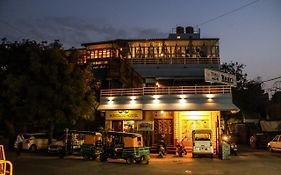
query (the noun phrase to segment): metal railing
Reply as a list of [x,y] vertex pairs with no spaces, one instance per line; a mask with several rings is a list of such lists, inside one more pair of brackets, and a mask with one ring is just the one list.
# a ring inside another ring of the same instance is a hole
[[216,57],[209,58],[205,57],[192,58],[186,57],[176,57],[170,58],[164,57],[162,58],[127,58],[126,61],[131,64],[220,64],[220,58]]
[[192,94],[222,94],[231,93],[231,86],[225,85],[214,85],[212,86],[179,86],[159,87],[154,87],[134,88],[113,89],[105,89],[101,90],[100,96],[103,97],[125,96],[133,96],[154,95],[171,95]]
[[6,160],[4,146],[2,145],[0,145],[0,175],[12,175],[13,173],[13,165],[10,161]]

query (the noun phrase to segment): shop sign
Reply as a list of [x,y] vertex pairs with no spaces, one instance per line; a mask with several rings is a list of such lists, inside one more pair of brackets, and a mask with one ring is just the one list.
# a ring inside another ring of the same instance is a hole
[[106,120],[142,120],[143,116],[142,118],[142,111],[140,110],[118,110],[114,111],[106,111]]
[[222,72],[209,69],[205,69],[205,80],[206,82],[215,83],[220,83],[230,85],[236,87],[237,85],[236,76],[232,74],[224,73]]
[[137,124],[137,130],[140,131],[153,131],[154,129],[154,121],[139,121]]

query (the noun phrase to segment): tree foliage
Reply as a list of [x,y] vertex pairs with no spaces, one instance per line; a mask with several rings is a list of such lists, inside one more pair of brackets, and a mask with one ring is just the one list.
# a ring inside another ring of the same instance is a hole
[[63,49],[61,44],[57,41],[51,44],[41,43],[25,40],[18,42],[10,43],[4,40],[0,46],[0,76],[1,80],[0,85],[0,119],[11,126],[20,123],[36,123],[53,125],[57,123],[74,123],[81,118],[86,119],[94,119],[94,112],[97,108],[96,95],[94,87],[95,80],[93,76],[89,65],[82,64],[78,64],[81,55],[75,49],[66,51]]
[[237,88],[239,89],[244,88],[245,84],[246,86],[247,80],[247,75],[248,74],[244,73],[244,69],[246,66],[246,65],[238,63],[239,62],[232,62],[228,63],[224,63],[222,64],[220,69],[222,70],[220,71],[227,73],[232,74],[236,76],[237,84]]
[[265,111],[266,105],[268,101],[268,96],[264,91],[262,88],[262,83],[258,77],[257,80],[254,80],[250,81],[247,79],[247,75],[244,71],[245,65],[237,62],[232,62],[228,63],[223,63],[221,66],[221,71],[232,74],[236,75],[237,85],[237,87],[233,87],[232,89],[233,103],[240,109],[240,113],[236,114],[236,118],[238,116],[242,117],[243,113],[245,114],[245,112],[256,113],[260,114],[260,116],[265,117],[266,113]]

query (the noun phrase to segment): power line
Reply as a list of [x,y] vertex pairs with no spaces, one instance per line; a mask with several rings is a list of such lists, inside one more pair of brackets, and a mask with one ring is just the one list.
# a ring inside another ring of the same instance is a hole
[[204,22],[198,24],[197,26],[201,26],[208,23],[218,19],[227,15],[231,14],[244,8],[254,4],[260,1],[261,0],[257,0],[253,1],[240,7],[239,7],[228,12],[226,12],[220,15],[210,19]]
[[275,80],[281,78],[281,76],[277,77],[263,81],[260,83],[262,83]]

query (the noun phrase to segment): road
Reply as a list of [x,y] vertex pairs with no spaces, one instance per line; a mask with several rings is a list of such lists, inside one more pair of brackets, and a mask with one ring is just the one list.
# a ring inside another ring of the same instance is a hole
[[115,175],[119,174],[126,175],[144,175],[148,174],[159,175],[181,175],[185,174],[200,175],[221,175],[225,174],[230,175],[267,175],[280,174],[281,170],[280,162],[281,160],[281,153],[274,153],[264,150],[253,150],[245,146],[241,151],[238,156],[231,156],[229,160],[221,160],[217,158],[193,158],[189,155],[182,158],[175,157],[174,155],[169,155],[162,159],[156,158],[156,155],[152,155],[149,165],[140,165],[136,164],[128,166],[124,160],[111,160],[104,163],[97,160],[95,161],[84,161],[80,156],[69,156],[64,159],[61,159],[56,156],[48,156],[44,154],[34,154],[25,152],[20,156],[15,156],[15,153],[8,153],[6,157],[14,163],[14,175],[65,175],[63,174],[71,175]]

